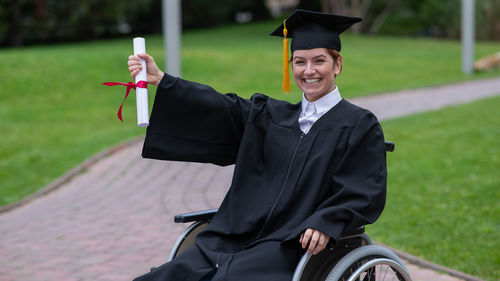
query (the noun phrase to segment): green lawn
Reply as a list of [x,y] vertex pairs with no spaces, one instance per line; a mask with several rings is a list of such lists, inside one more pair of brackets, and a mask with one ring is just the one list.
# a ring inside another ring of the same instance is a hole
[[[385,122],[384,127],[387,137],[397,142],[397,151],[390,156],[390,190],[388,206],[380,222],[370,229],[375,239],[448,266],[490,278],[497,278],[500,261],[496,250],[498,246],[498,189],[499,151],[498,121],[494,114],[500,103],[497,98],[470,106],[463,106],[438,112]],[[90,156],[121,141],[144,134],[145,129],[136,127],[135,101],[133,95],[124,105],[124,124],[115,117],[124,94],[124,88],[100,86],[103,81],[130,81],[126,64],[127,57],[132,51],[132,39],[115,40],[9,49],[0,49],[0,133],[0,206],[15,202],[43,187]],[[466,76],[460,73],[460,45],[458,41],[400,38],[366,37],[344,34],[343,41],[344,68],[337,82],[344,98],[365,95],[399,89],[432,85],[500,75],[499,71]],[[184,78],[209,84],[222,92],[235,92],[247,97],[256,91],[295,102],[301,98],[295,87],[292,94],[285,96],[281,93],[281,40],[267,35],[278,22],[268,22],[186,32],[183,36],[182,62]],[[163,50],[161,36],[146,36],[148,52],[156,58],[159,65],[163,65]],[[480,41],[476,46],[476,58],[497,52],[498,44]]]
[[[412,88],[440,84],[484,77],[499,76],[500,72],[474,74],[470,77],[461,73],[461,47],[459,41],[409,38],[370,37],[342,34],[342,54],[344,58],[343,70],[337,81],[343,96],[348,97],[367,95],[405,88]],[[189,32],[184,35],[182,53],[185,78],[209,84],[223,92],[236,92],[244,96],[249,96],[255,92],[259,92],[296,102],[302,97],[296,86],[292,85],[292,95],[284,96],[280,93],[281,81],[282,40],[276,37],[267,36],[277,23],[259,23],[250,25],[234,26]],[[479,58],[500,51],[499,42],[479,42],[476,46],[476,57]]]
[[500,195],[500,119],[497,111],[500,106],[500,96],[438,111],[420,114],[383,122],[386,139],[393,140],[396,144],[396,151],[388,155],[389,171],[389,189],[387,206],[380,220],[369,228],[370,235],[376,240],[429,260],[491,281],[500,279],[500,208],[498,202]]

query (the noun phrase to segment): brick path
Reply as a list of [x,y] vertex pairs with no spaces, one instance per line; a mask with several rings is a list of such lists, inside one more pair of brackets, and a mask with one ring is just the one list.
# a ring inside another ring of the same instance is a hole
[[[0,281],[88,280],[109,281],[128,280],[147,271],[151,267],[165,262],[171,247],[184,226],[173,224],[173,214],[217,207],[230,183],[233,167],[220,167],[209,164],[158,161],[139,158],[142,143],[136,142],[89,166],[86,170],[59,188],[27,204],[4,213],[0,214]],[[500,93],[500,79],[489,79],[421,90],[405,91],[374,97],[351,100],[355,103],[371,109],[382,119],[390,118],[441,106],[494,95]],[[461,280],[409,264],[413,280],[455,281]]]

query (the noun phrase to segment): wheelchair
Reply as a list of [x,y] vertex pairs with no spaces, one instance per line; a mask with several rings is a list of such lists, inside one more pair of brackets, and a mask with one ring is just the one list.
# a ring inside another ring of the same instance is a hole
[[[394,253],[388,249],[378,245],[374,245],[366,233],[364,226],[356,229],[343,233],[340,239],[335,244],[331,243],[322,251],[316,255],[312,255],[306,252],[300,260],[294,272],[292,281],[387,281],[391,280],[406,281],[411,281],[410,275],[401,259]],[[175,223],[185,223],[192,222],[179,237],[174,245],[169,256],[168,261],[172,260],[178,255],[194,244],[195,239],[197,234],[204,230],[217,211],[217,209],[207,210],[176,215],[174,219]],[[385,146],[387,151],[394,151],[394,143],[386,141]]]

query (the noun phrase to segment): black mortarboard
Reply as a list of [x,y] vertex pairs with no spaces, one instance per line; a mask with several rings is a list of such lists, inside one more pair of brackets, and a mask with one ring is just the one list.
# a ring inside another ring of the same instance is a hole
[[291,48],[292,52],[296,50],[319,48],[328,48],[340,51],[341,45],[339,35],[354,24],[361,21],[362,18],[339,15],[316,12],[304,10],[295,10],[285,21],[285,25],[282,24],[274,31],[269,35],[284,37],[283,31],[285,26],[288,31],[287,37],[292,38]]
[[339,35],[354,24],[361,21],[361,18],[302,10],[298,9],[293,12],[277,29],[273,31],[270,35],[284,37],[283,48],[283,80],[282,89],[285,93],[290,91],[290,85],[288,69],[288,42],[287,38],[292,38],[291,51],[300,50],[305,50],[317,48],[327,48],[341,51],[341,44]]

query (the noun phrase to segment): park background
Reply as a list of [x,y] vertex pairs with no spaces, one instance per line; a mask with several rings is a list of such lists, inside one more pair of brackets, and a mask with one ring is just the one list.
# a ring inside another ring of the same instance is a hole
[[[135,126],[135,101],[128,99],[124,106],[124,123],[119,122],[114,115],[123,97],[123,89],[105,88],[99,84],[105,81],[129,81],[126,59],[131,52],[131,38],[138,35],[146,38],[147,49],[161,66],[165,55],[161,35],[161,0],[125,1],[16,1],[0,0],[0,99],[0,206],[7,206],[39,190],[95,153],[121,142],[144,134],[144,129]],[[208,84],[222,92],[235,92],[245,97],[257,92],[298,103],[301,97],[297,87],[287,96],[281,94],[281,40],[267,36],[290,11],[297,7],[363,16],[363,24],[342,36],[344,63],[343,71],[337,82],[345,99],[403,89],[431,86],[468,80],[500,76],[498,68],[466,75],[461,72],[460,19],[460,0],[399,1],[395,0],[351,1],[284,1],[282,6],[273,6],[265,1],[220,0],[216,1],[183,0],[182,74],[184,78]],[[499,97],[382,122],[386,138],[396,143],[396,151],[388,156],[389,190],[387,207],[379,221],[367,229],[374,240],[449,267],[489,280],[498,280],[500,273],[500,215],[499,198],[500,138]],[[476,1],[476,34],[475,59],[500,52],[500,2],[493,0]]]

